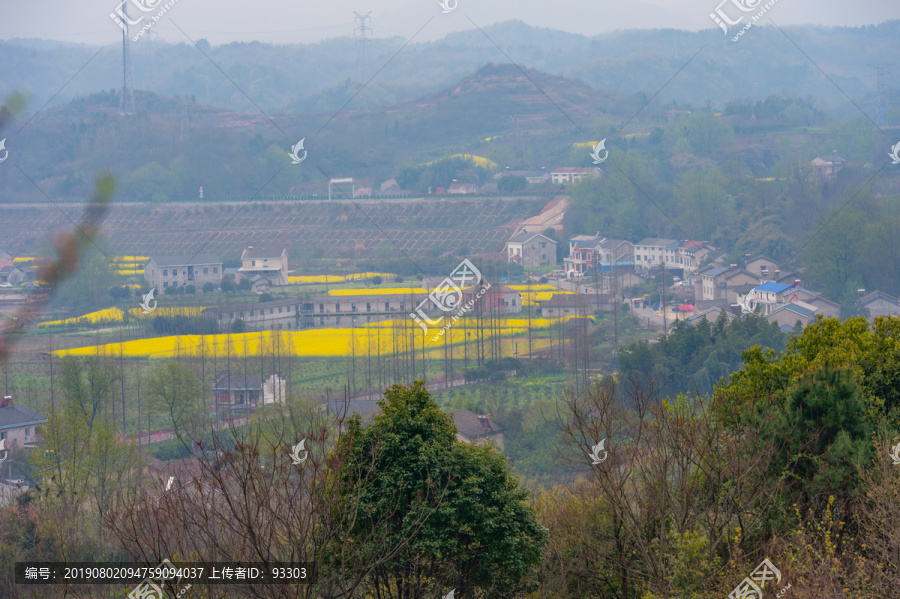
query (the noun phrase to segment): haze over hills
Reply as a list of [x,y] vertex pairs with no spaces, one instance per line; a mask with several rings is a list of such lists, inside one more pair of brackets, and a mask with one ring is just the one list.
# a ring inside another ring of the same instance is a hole
[[[361,77],[356,43],[350,36],[309,44],[233,43],[211,47],[205,40],[197,40],[209,58],[189,43],[167,44],[142,40],[132,45],[135,88],[169,96],[190,96],[200,103],[244,111],[302,114],[338,108],[349,101],[351,107],[377,106],[411,99],[449,86],[487,63],[513,62],[553,74],[578,78],[590,86],[620,91],[658,93],[660,100],[722,107],[730,100],[747,97],[760,99],[788,88],[801,88],[827,106],[854,107],[819,71],[817,64],[857,103],[864,102],[876,87],[875,71],[865,65],[885,61],[880,48],[892,45],[900,33],[900,20],[861,28],[783,27],[785,34],[770,26],[756,26],[754,34],[736,45],[726,40],[718,29],[693,32],[676,30],[615,32],[590,37],[526,25],[514,20],[477,30],[452,33],[435,42],[405,44],[401,38],[371,40],[369,77],[378,72],[359,94]],[[121,87],[121,45],[101,47],[44,41],[11,40],[0,43],[0,58],[7,72],[4,79],[34,94],[33,107],[42,106],[75,72],[79,74],[52,100],[55,105],[89,94]],[[0,91],[11,92],[10,84],[0,82]],[[889,85],[897,88],[895,75]]]

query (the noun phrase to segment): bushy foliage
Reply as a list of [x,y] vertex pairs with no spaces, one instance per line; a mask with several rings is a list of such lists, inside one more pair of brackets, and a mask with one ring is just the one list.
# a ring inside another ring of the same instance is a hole
[[721,314],[712,325],[704,318],[694,325],[689,325],[683,321],[676,322],[671,333],[653,345],[641,341],[621,350],[618,357],[622,380],[630,380],[634,375],[646,386],[652,380],[657,384],[661,396],[672,395],[685,391],[696,391],[700,394],[708,394],[719,380],[730,375],[743,365],[742,352],[754,346],[780,351],[786,348],[787,336],[777,325],[768,323],[763,316],[750,315],[727,322],[725,315]]

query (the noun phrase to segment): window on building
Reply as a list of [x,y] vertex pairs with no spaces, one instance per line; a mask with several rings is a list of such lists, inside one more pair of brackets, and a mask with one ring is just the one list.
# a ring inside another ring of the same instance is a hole
[[270,308],[269,312],[270,314],[274,314],[274,309],[272,308]]
[[31,429],[29,428],[25,428],[25,436],[26,438],[30,436]]
[[163,269],[163,276],[168,276],[168,271],[167,269]]
[[178,287],[178,283],[177,281],[173,281],[173,287]]
[[168,287],[168,282],[163,282],[163,287],[166,288]]
[[213,267],[213,274],[218,274],[218,267]]
[[204,274],[208,274],[208,267],[204,267]]
[[324,304],[322,303],[319,304],[319,309],[320,313],[323,312],[324,312]]
[[282,307],[278,307],[278,313],[282,313]]
[[0,440],[3,440],[7,438],[7,433],[5,432],[0,432]]
[[357,311],[358,306],[355,304],[353,304],[352,307],[352,311],[355,312]]

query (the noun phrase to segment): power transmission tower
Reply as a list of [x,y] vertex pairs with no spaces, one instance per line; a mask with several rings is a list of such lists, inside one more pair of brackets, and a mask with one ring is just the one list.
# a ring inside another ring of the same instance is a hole
[[361,83],[365,83],[368,79],[369,61],[369,46],[371,39],[366,35],[373,30],[365,24],[367,22],[371,23],[371,11],[362,16],[358,12],[354,11],[355,17],[355,22],[354,34],[356,35],[358,51],[358,61],[359,79]]
[[128,32],[128,24],[127,3],[123,2],[121,6],[123,13],[123,19],[122,23],[123,33],[123,87],[120,99],[120,105],[119,109],[120,115],[133,115],[135,111],[130,48]]
[[890,90],[887,84],[887,76],[889,72],[889,67],[893,66],[893,63],[877,63],[868,65],[876,70],[877,78],[877,82],[875,104],[875,119],[880,124],[884,124],[886,119],[887,107],[889,102]]

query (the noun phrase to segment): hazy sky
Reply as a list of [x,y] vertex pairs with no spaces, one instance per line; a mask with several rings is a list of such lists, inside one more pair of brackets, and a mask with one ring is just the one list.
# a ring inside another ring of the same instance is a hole
[[[374,38],[399,36],[409,39],[427,23],[415,41],[437,40],[450,32],[499,22],[518,18],[531,25],[590,35],[621,29],[670,27],[694,30],[715,27],[709,15],[722,0],[555,0],[551,2],[500,0],[458,0],[458,7],[450,14],[443,14],[437,0],[327,0],[174,0],[174,4],[154,28],[162,39],[174,42],[186,40],[175,24],[193,39],[206,38],[213,44],[256,40],[275,43],[306,43],[334,37],[353,35],[353,10],[363,13],[371,11]],[[121,0],[0,0],[0,38],[40,38],[97,44],[113,43],[121,39],[121,31],[108,16]],[[858,26],[900,18],[900,0],[778,0],[767,14],[779,25],[804,23]],[[132,2],[160,3],[152,13],[140,13],[132,4],[128,14],[154,14],[170,0],[128,0]]]

